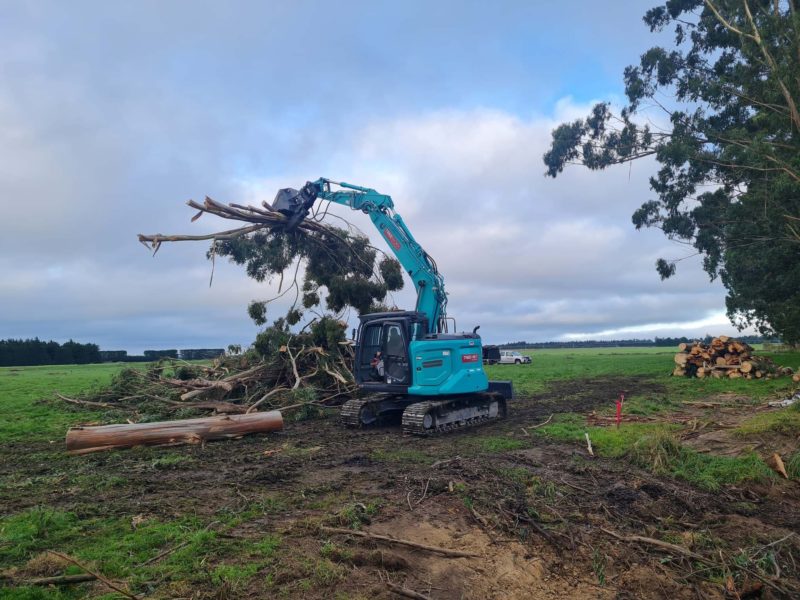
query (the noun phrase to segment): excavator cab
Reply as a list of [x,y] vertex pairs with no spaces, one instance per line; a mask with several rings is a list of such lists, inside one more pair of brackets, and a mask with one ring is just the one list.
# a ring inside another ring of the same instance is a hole
[[412,383],[412,375],[410,367],[409,347],[412,335],[426,324],[426,318],[419,313],[409,311],[365,315],[361,319],[356,350],[356,381],[364,389],[380,392],[405,394]]

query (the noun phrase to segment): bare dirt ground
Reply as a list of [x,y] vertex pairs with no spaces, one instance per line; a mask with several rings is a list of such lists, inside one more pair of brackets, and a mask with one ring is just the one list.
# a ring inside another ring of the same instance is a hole
[[[636,378],[603,378],[562,383],[537,396],[513,401],[506,421],[435,439],[403,436],[397,427],[344,431],[334,417],[287,423],[283,433],[176,449],[193,460],[156,471],[134,451],[68,458],[76,463],[90,462],[94,471],[124,477],[126,481],[87,497],[79,488],[53,487],[46,497],[16,493],[13,498],[0,498],[0,511],[11,512],[41,503],[86,515],[139,515],[167,520],[193,513],[212,523],[216,515],[261,503],[263,510],[226,531],[225,536],[247,539],[274,533],[281,536],[283,549],[264,577],[254,577],[234,597],[332,598],[334,591],[343,597],[394,598],[388,582],[434,599],[535,598],[655,598],[792,597],[799,588],[797,566],[781,563],[771,579],[729,565],[733,555],[756,561],[778,547],[774,542],[795,533],[781,544],[783,560],[800,550],[800,484],[790,480],[705,492],[678,479],[659,477],[622,459],[591,458],[581,444],[559,442],[536,434],[534,427],[553,414],[568,412],[589,414],[623,389],[634,395],[660,391],[659,384]],[[479,558],[454,558],[427,551],[321,531],[319,526],[351,527],[434,546],[477,553]],[[341,568],[329,586],[303,584],[321,554]],[[23,470],[32,477],[46,475],[53,466],[21,461],[1,468]],[[633,535],[659,539],[701,556],[703,560],[663,547],[622,538]],[[709,428],[694,437],[718,433],[740,413],[724,410],[719,429]],[[188,595],[163,583],[152,597]],[[221,597],[218,589],[192,590],[192,597]]]

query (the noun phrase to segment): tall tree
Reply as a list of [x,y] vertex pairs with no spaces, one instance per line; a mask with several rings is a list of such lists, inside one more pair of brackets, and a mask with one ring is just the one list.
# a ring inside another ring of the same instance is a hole
[[[642,55],[638,65],[625,68],[624,81],[628,104],[616,115],[608,103],[597,104],[587,118],[560,125],[553,131],[551,149],[543,156],[548,176],[556,177],[568,164],[577,163],[594,170],[653,156],[660,166],[649,182],[656,199],[649,199],[632,215],[635,228],[657,227],[669,238],[690,244],[703,258],[703,266],[712,279],[719,277],[727,290],[727,314],[740,329],[751,324],[767,335],[777,333],[789,342],[800,343],[800,18],[797,0],[671,0],[646,12],[644,21],[654,33],[672,27],[675,47],[653,47]],[[655,265],[662,278],[671,277],[676,271],[675,260],[660,258]],[[662,113],[653,120],[668,123],[664,128],[641,124],[654,111]]]

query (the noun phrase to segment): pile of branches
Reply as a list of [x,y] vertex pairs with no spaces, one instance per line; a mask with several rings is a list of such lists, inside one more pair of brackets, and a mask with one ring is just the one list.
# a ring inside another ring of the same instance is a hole
[[181,418],[203,414],[243,414],[258,410],[297,409],[310,414],[321,407],[338,405],[358,392],[352,374],[354,354],[352,344],[344,338],[345,324],[327,316],[312,322],[305,332],[291,334],[285,322],[280,320],[259,335],[252,349],[242,355],[222,357],[208,364],[194,363],[173,359],[163,359],[144,368],[126,368],[116,375],[109,386],[81,397],[71,398],[59,395],[62,400],[75,404],[137,413],[140,419]]
[[719,336],[707,344],[696,342],[692,344],[681,343],[674,359],[676,366],[673,371],[674,376],[723,378],[768,379],[793,374],[793,369],[786,367],[781,367],[769,358],[755,355],[752,346],[727,336]]

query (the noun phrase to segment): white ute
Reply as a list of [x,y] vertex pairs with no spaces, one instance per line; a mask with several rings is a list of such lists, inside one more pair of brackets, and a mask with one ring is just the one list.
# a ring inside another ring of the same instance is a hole
[[500,354],[500,364],[527,364],[531,363],[531,359],[529,356],[523,355],[520,352],[507,350],[502,350]]

